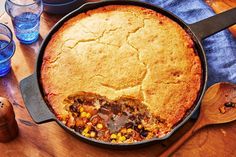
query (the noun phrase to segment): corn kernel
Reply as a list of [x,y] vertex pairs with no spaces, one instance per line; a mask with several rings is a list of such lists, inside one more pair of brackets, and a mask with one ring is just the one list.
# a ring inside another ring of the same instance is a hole
[[100,123],[99,123],[95,126],[99,129],[102,129],[103,127],[104,126]]
[[140,123],[138,126],[138,129],[142,129],[142,125]]
[[87,113],[86,112],[82,112],[80,116],[83,118],[86,117]]
[[116,139],[117,137],[117,135],[115,134],[111,134],[110,138],[112,139]]
[[97,134],[93,131],[90,132],[90,137],[94,138],[96,135]]
[[88,112],[86,115],[86,119],[87,117],[89,119],[91,116],[90,112],[89,114]]
[[79,111],[82,112],[84,111],[84,108],[82,107],[80,107]]
[[121,133],[118,133],[117,136],[120,137],[121,137]]
[[153,137],[153,133],[149,132],[146,138],[147,139],[149,139]]
[[120,136],[122,137],[119,137],[118,141],[122,142],[126,140],[126,137],[124,136]]
[[116,140],[112,140],[111,143],[116,143]]
[[134,129],[128,128],[127,131],[127,133],[131,133],[133,130]]
[[83,132],[88,133],[89,129],[89,128],[86,127],[83,131]]

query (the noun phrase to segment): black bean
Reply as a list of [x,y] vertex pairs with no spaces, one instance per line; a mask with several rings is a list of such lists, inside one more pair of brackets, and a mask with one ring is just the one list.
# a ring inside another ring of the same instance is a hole
[[140,114],[138,114],[138,119],[142,120],[143,118],[144,120],[144,115]]
[[129,108],[130,112],[134,112],[134,108],[133,108],[129,106]]
[[98,132],[93,125],[90,129],[90,131],[94,131],[97,135]]
[[122,112],[123,115],[128,116],[128,114],[126,112]]
[[132,115],[128,118],[133,121],[137,118],[133,115]]
[[79,98],[75,101],[81,104],[85,102],[81,99]]
[[70,111],[75,112],[77,112],[77,108],[78,104],[75,103],[73,104],[69,107]]
[[125,124],[125,127],[128,128],[133,128],[134,125],[133,122],[129,122]]
[[142,135],[140,136],[147,137],[148,133],[148,131],[146,130],[142,130],[140,134]]
[[226,107],[235,107],[235,104],[232,102],[228,102],[223,105]]
[[140,128],[139,130],[138,125],[135,125],[134,128],[135,131],[140,132]]
[[121,112],[121,106],[116,105],[112,105],[111,110],[114,114],[117,114]]
[[107,108],[110,108],[110,104],[107,102],[104,103],[106,104],[102,105]]

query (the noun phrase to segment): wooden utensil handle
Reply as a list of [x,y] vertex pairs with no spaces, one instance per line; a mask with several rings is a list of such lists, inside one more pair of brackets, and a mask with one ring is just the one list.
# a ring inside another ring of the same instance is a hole
[[204,119],[201,117],[199,117],[197,121],[191,129],[186,133],[176,142],[170,146],[167,150],[162,153],[159,157],[167,157],[171,155],[173,153],[181,146],[193,135],[201,128],[205,126]]

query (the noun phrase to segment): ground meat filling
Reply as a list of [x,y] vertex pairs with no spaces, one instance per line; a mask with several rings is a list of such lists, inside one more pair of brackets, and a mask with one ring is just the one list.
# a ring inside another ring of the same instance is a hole
[[160,136],[162,134],[157,126],[155,129],[149,129],[147,124],[154,123],[163,123],[159,120],[155,119],[155,120],[150,116],[148,111],[143,104],[136,100],[131,98],[122,98],[116,101],[109,101],[103,97],[94,96],[89,98],[83,97],[75,98],[72,104],[66,106],[66,109],[69,113],[69,115],[64,122],[67,126],[73,129],[81,134],[86,137],[92,138],[108,142],[116,143],[120,143],[124,142],[126,143],[130,143],[147,139]]

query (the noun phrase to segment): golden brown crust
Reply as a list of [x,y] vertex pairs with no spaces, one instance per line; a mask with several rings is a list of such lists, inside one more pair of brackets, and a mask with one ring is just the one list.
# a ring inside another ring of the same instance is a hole
[[146,105],[151,113],[158,117],[165,120],[167,124],[171,127],[182,119],[186,112],[193,104],[197,96],[201,83],[201,64],[198,55],[194,53],[193,42],[189,36],[178,24],[166,17],[149,9],[133,6],[126,6],[112,5],[93,10],[80,14],[69,20],[54,34],[45,51],[41,72],[41,81],[45,92],[46,98],[55,112],[60,115],[67,115],[67,111],[63,107],[67,104],[64,100],[70,95],[82,91],[96,93],[107,98],[112,100],[117,99],[123,96],[130,96],[140,100]]

